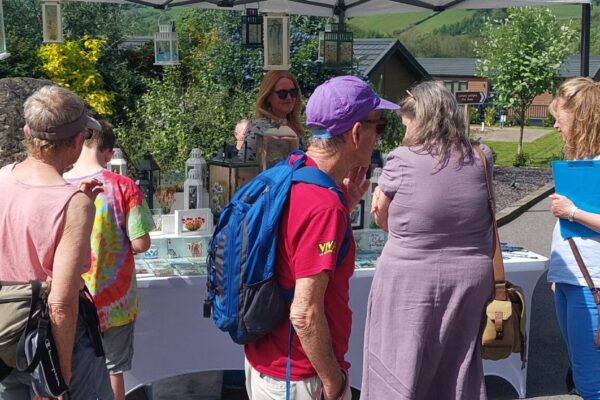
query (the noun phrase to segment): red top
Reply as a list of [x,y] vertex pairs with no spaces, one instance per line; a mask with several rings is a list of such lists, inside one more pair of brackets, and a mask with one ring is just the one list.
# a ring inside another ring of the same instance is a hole
[[[329,271],[330,279],[325,295],[324,304],[335,355],[341,367],[348,369],[351,365],[343,358],[347,351],[351,329],[352,312],[349,307],[349,280],[354,271],[355,243],[351,234],[349,250],[340,266],[336,269],[336,262],[339,250],[343,242],[348,221],[348,209],[344,207],[335,191],[310,184],[298,183],[292,186],[289,203],[283,210],[279,234],[280,240],[277,247],[277,270],[280,285],[284,288],[293,288],[296,279],[317,275],[323,271]],[[260,372],[275,377],[285,379],[286,372],[287,350],[290,322],[286,321],[272,333],[245,346],[245,354],[251,365]],[[291,380],[301,380],[317,375],[301,346],[298,336],[294,335],[291,355],[292,361]],[[316,166],[315,162],[307,157],[306,165]]]

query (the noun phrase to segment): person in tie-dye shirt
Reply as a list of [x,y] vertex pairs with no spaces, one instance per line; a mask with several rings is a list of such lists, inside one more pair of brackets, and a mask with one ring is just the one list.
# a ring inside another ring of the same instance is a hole
[[138,297],[134,263],[134,254],[146,251],[151,245],[149,233],[154,227],[150,212],[140,189],[131,179],[112,172],[106,169],[107,162],[111,160],[115,139],[111,125],[101,121],[102,130],[93,132],[92,137],[86,140],[79,158],[72,169],[63,176],[73,185],[86,178],[94,178],[102,182],[104,191],[95,200],[96,211],[91,239],[92,257],[90,271],[82,276],[94,298],[98,313],[101,329],[104,333],[103,343],[105,348],[107,367],[110,373],[111,383],[116,400],[125,400],[123,373],[131,368],[133,353],[133,332],[138,309]]

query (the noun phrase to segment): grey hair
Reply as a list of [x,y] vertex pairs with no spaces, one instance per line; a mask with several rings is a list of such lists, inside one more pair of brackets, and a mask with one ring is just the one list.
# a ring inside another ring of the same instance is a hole
[[57,126],[65,124],[75,120],[82,114],[85,106],[84,101],[74,93],[67,89],[57,86],[44,86],[32,94],[24,103],[24,114],[25,120],[30,129],[39,132],[45,132],[49,126]]
[[453,151],[459,153],[458,164],[473,161],[473,150],[465,126],[463,114],[459,107],[453,94],[440,81],[424,81],[411,88],[400,103],[400,115],[416,120],[416,126],[411,136],[405,139],[404,144],[411,147],[421,147],[422,151],[434,155],[438,158],[440,168],[444,167],[448,162]]
[[323,150],[330,153],[336,153],[341,151],[345,143],[345,134],[344,134],[326,138],[319,138],[312,135],[309,139],[309,146],[317,148]]
[[[30,130],[38,132],[45,132],[49,126],[58,126],[71,122],[77,118],[83,113],[85,105],[84,101],[74,93],[67,89],[57,86],[52,86],[48,85],[41,88],[32,94],[24,103],[24,113],[25,121]],[[29,154],[37,158],[44,158],[56,155],[65,148],[72,146],[77,136],[64,139],[56,140],[48,140],[27,136],[24,140],[24,144]]]

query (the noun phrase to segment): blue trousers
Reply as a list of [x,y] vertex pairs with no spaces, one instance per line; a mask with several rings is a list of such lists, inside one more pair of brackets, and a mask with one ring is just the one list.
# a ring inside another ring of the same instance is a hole
[[584,287],[561,283],[557,283],[555,287],[555,308],[560,329],[565,342],[572,366],[575,385],[581,396],[586,400],[600,400],[600,350],[595,344],[594,340],[598,324],[598,311],[592,295],[588,287]]

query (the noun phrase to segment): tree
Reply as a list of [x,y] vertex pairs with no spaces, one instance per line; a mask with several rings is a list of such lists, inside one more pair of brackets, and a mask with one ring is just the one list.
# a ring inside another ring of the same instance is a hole
[[549,90],[557,79],[557,73],[575,37],[575,31],[569,26],[559,24],[553,14],[547,9],[525,7],[509,9],[507,18],[500,21],[488,19],[484,25],[481,32],[482,40],[474,45],[479,61],[476,74],[490,80],[496,106],[513,109],[516,119],[520,126],[520,136],[517,151],[517,160],[522,157],[523,132],[525,123],[525,113],[535,96]]

